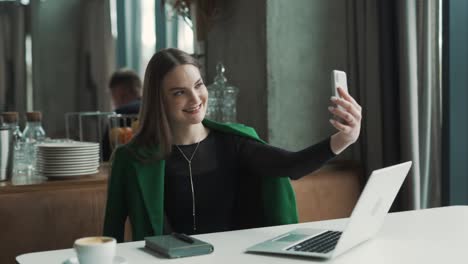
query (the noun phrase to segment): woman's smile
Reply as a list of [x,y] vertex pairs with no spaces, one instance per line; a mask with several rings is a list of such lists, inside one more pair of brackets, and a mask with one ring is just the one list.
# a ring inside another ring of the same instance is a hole
[[202,103],[200,103],[200,104],[194,107],[184,109],[183,111],[188,113],[191,114],[196,114],[200,112],[202,105]]

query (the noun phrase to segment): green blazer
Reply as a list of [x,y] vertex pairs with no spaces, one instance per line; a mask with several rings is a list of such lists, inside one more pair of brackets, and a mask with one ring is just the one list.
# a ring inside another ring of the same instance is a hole
[[[128,216],[132,227],[133,240],[142,240],[146,236],[159,235],[163,234],[164,218],[164,184],[165,160],[160,160],[149,163],[143,163],[136,158],[133,153],[142,149],[136,149],[134,145],[130,144],[117,148],[112,161],[112,167],[108,187],[108,192],[103,234],[116,238],[119,243],[123,241],[125,221]],[[298,219],[294,192],[288,178],[275,175],[271,177],[256,177],[252,175],[241,175],[241,194],[239,198],[240,207],[238,214],[240,218],[239,229],[286,224],[297,223]],[[251,138],[263,142],[258,136],[254,129],[240,124],[223,124],[205,119],[203,123],[208,128]],[[156,147],[151,151],[156,151]]]

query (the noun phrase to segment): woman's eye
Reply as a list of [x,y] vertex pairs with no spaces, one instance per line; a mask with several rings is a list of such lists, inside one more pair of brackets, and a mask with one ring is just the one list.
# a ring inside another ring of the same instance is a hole
[[183,91],[177,91],[173,93],[173,95],[178,96],[179,96],[183,94]]
[[198,88],[202,86],[204,84],[202,82],[195,85],[197,86],[194,87]]

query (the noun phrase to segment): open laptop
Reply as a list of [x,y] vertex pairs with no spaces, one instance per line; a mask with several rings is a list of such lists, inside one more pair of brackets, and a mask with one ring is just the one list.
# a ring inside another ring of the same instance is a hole
[[373,171],[354,209],[344,230],[328,230],[304,228],[295,230],[255,245],[247,249],[247,252],[266,253],[271,253],[287,255],[306,256],[327,259],[333,258],[359,244],[371,238],[379,231],[390,208],[411,167],[412,161],[403,163]]

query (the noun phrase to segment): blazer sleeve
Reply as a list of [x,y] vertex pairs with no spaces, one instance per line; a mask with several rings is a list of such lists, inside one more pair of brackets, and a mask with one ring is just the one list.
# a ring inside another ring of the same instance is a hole
[[125,189],[129,166],[128,155],[125,150],[125,146],[117,148],[111,160],[112,164],[110,177],[108,181],[108,185],[107,200],[105,212],[105,216],[103,230],[103,235],[113,237],[119,242],[123,242],[124,238],[125,222],[128,215],[127,198]]

